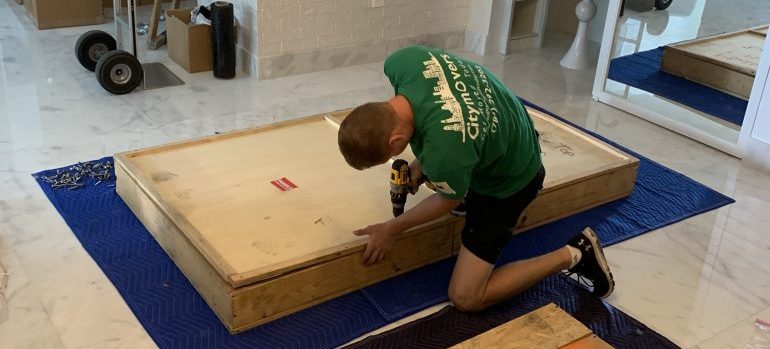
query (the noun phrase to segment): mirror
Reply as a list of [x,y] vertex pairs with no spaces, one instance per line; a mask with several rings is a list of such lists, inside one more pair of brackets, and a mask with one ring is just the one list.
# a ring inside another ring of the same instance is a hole
[[764,0],[610,0],[593,93],[595,99],[687,136],[735,156],[740,156],[738,142],[741,126],[770,20],[770,5]]

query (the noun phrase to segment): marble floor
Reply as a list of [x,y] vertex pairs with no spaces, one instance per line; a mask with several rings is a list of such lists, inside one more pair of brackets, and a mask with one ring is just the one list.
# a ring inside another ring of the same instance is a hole
[[[167,59],[162,60],[188,84],[162,90],[138,91],[126,96],[110,96],[99,87],[92,74],[80,68],[72,53],[75,40],[86,28],[34,31],[16,4],[0,0],[0,262],[10,274],[7,295],[10,319],[0,324],[0,348],[155,348],[154,343],[30,177],[30,173],[132,149],[268,123],[353,106],[369,100],[387,98],[391,93],[378,63],[260,82],[243,76],[229,81],[215,80],[207,73],[189,75]],[[743,348],[750,337],[756,317],[770,321],[770,268],[765,260],[770,250],[766,230],[770,224],[770,174],[760,172],[727,155],[590,99],[593,72],[563,71],[557,63],[569,44],[569,37],[548,36],[544,49],[521,52],[510,56],[470,57],[483,62],[519,95],[737,199],[736,203],[608,248],[607,254],[619,286],[608,301],[686,348]]]

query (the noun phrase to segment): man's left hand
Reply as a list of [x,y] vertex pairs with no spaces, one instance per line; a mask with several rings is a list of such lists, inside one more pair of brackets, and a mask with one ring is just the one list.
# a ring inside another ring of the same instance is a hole
[[362,229],[354,231],[353,234],[357,236],[369,235],[370,239],[363,254],[362,261],[367,267],[378,263],[384,260],[386,254],[392,246],[399,231],[398,232],[390,221],[388,222],[372,225]]

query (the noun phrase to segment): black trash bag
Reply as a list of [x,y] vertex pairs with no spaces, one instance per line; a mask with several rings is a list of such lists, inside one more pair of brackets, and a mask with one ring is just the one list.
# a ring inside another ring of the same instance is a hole
[[223,1],[217,1],[208,6],[200,6],[197,12],[211,21],[212,33],[213,73],[215,77],[227,79],[235,77],[236,59],[234,6],[231,3]]

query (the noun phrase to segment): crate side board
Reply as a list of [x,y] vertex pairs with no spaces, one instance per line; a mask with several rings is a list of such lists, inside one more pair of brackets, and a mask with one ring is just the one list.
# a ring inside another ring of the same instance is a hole
[[224,324],[228,326],[233,322],[232,299],[229,285],[220,277],[218,273],[179,229],[175,223],[147,196],[126,172],[124,168],[116,163],[115,169],[117,178],[116,189],[120,196],[145,227],[188,279]]
[[629,196],[633,190],[638,169],[638,161],[580,180],[575,180],[568,185],[564,185],[557,189],[543,189],[533,203],[529,205],[522,215],[514,233],[519,233],[614,201]]
[[750,75],[733,69],[726,68],[724,64],[716,63],[709,60],[705,60],[679,50],[666,48],[664,54],[660,69],[664,72],[713,88],[739,98],[748,99],[750,95],[754,79],[754,75]]
[[363,265],[361,261],[362,253],[347,255],[319,264],[306,267],[278,277],[234,290],[233,297],[233,313],[236,318],[230,331],[239,332],[279,318],[370,285],[452,256],[456,226],[453,220],[443,220],[433,225],[424,227],[415,233],[397,240],[383,262],[369,267]]

